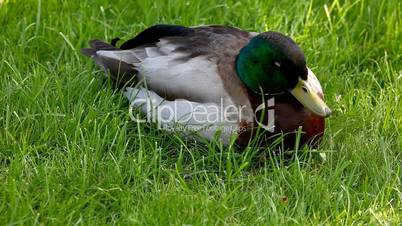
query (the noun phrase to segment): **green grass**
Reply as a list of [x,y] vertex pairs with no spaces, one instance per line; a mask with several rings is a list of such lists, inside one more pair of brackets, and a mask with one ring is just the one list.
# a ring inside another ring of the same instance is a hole
[[[382,1],[368,0],[340,1],[249,1],[215,0],[99,1],[92,0],[74,1],[11,1],[0,7],[0,224],[18,225],[23,224],[57,225],[72,224],[185,225],[213,225],[344,224],[399,224],[402,218],[402,4],[399,0]],[[276,30],[292,36],[305,51],[310,66],[318,76],[325,90],[327,102],[335,114],[327,120],[327,132],[318,151],[327,153],[327,162],[316,161],[312,151],[304,150],[290,160],[281,155],[272,156],[269,151],[249,148],[242,152],[233,147],[223,147],[218,143],[203,144],[184,140],[178,136],[158,131],[155,125],[133,123],[128,116],[128,105],[122,94],[101,78],[97,68],[78,52],[91,38],[110,39],[116,37],[129,38],[148,26],[158,23],[173,23],[187,25],[214,24],[226,24],[257,31]]]

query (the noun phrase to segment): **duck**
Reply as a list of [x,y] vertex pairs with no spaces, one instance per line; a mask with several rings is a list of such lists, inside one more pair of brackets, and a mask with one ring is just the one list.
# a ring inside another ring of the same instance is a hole
[[89,40],[89,48],[80,49],[83,54],[92,58],[94,62],[106,71],[109,76],[119,87],[124,89],[124,94],[128,99],[132,108],[139,109],[146,114],[146,120],[136,116],[131,117],[138,122],[156,122],[159,128],[166,130],[180,130],[184,136],[197,136],[209,140],[218,139],[226,145],[235,143],[240,147],[245,147],[255,138],[261,139],[260,146],[268,146],[279,142],[284,149],[290,149],[298,145],[316,146],[320,141],[325,129],[325,118],[331,115],[331,111],[325,102],[323,90],[319,80],[307,65],[305,54],[293,39],[279,32],[269,31],[259,33],[246,31],[239,28],[222,25],[209,25],[190,27],[166,24],[157,24],[146,29],[117,47],[118,38],[113,39],[110,43],[96,39]]

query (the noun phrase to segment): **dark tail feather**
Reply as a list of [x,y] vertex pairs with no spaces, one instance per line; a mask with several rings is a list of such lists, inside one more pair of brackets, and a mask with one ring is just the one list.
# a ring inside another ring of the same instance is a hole
[[103,50],[120,50],[120,49],[114,46],[104,42],[100,40],[91,40],[90,39],[89,44],[91,48],[83,48],[81,49],[81,53],[87,56],[96,56],[96,51]]
[[96,54],[96,50],[91,48],[82,48],[81,51],[81,53],[87,56],[95,56]]
[[[118,87],[122,88],[128,85],[132,85],[135,81],[135,75],[137,71],[134,69],[133,65],[123,61],[124,59],[119,60],[112,58],[107,57],[97,54],[97,51],[103,50],[106,51],[114,51],[118,52],[120,49],[112,45],[99,40],[90,40],[89,44],[91,48],[85,48],[81,49],[81,53],[92,58],[96,64],[100,65],[107,72],[109,72],[110,77],[115,81]],[[117,41],[113,42],[111,42],[115,45]]]
[[100,50],[122,50],[112,45],[100,40],[98,40],[94,39],[96,40],[91,40],[90,39],[89,44],[93,49]]
[[112,46],[116,47],[117,42],[121,39],[119,37],[115,37],[117,38],[112,39],[111,44]]

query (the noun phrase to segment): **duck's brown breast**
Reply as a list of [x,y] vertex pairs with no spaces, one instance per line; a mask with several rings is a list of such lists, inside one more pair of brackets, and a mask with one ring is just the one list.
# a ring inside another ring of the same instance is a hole
[[289,95],[284,96],[276,98],[274,107],[275,111],[275,129],[274,133],[270,133],[270,136],[280,133],[285,134],[284,143],[287,148],[293,148],[296,142],[297,132],[301,126],[302,132],[300,142],[301,145],[307,144],[311,146],[315,146],[319,143],[317,143],[322,136],[324,132],[325,128],[325,119],[322,117],[314,114],[301,105],[296,99]]
[[[261,111],[256,112],[256,118],[259,119],[262,114],[266,114],[262,123],[268,126],[268,119],[267,115],[274,112],[274,123],[275,127],[273,132],[268,131],[264,131],[264,135],[263,137],[266,145],[269,145],[279,137],[278,135],[283,134],[283,144],[285,149],[294,149],[296,142],[297,132],[301,126],[302,134],[300,134],[300,146],[306,144],[312,147],[317,145],[325,130],[325,119],[322,117],[314,114],[301,105],[294,97],[289,94],[285,94],[281,95],[277,95],[270,98],[274,98],[274,105],[271,109],[275,110],[269,112],[270,108],[266,108],[265,112]],[[246,124],[241,124],[242,130],[239,134],[238,143],[242,146],[247,144],[249,140],[255,137],[255,127],[258,123],[254,123],[254,125]],[[258,101],[256,96],[251,98],[253,107],[255,110],[262,102]],[[245,129],[244,127],[248,127],[250,129]]]

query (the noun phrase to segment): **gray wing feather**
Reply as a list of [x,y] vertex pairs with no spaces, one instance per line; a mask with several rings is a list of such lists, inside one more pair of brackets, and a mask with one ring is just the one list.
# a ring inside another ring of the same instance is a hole
[[131,63],[139,62],[139,60],[135,58],[135,55],[125,52],[109,44],[99,40],[92,40],[88,42],[91,48],[84,48],[80,50],[83,54],[91,57],[97,65],[101,66],[106,72],[110,72],[110,77],[120,86],[130,85],[134,82],[134,78],[137,71],[135,69]]

